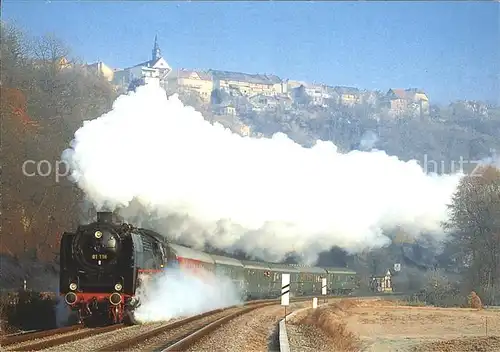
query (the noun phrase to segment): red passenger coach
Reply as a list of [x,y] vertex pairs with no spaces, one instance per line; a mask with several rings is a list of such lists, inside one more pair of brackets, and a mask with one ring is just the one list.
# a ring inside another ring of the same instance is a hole
[[176,266],[182,271],[203,279],[208,279],[210,276],[215,275],[215,262],[211,256],[202,252],[194,250],[190,248],[173,244],[169,244],[170,249]]

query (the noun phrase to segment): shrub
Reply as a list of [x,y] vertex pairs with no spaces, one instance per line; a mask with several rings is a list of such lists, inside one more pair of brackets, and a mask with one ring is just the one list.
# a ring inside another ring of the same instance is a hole
[[0,313],[2,325],[2,331],[7,332],[12,332],[18,330],[39,330],[57,328],[55,311],[56,297],[52,294],[43,293],[32,291],[25,291],[21,290],[17,292],[11,292],[4,294],[0,297]]

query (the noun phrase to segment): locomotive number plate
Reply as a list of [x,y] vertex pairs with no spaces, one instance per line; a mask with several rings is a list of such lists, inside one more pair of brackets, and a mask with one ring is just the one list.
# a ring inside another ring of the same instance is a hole
[[92,259],[99,260],[107,259],[107,255],[105,254],[93,254],[92,257]]

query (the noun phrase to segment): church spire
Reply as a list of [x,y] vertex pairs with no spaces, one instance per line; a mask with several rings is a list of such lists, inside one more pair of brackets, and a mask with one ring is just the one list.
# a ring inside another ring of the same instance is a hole
[[154,46],[152,52],[152,60],[155,61],[161,58],[161,51],[159,47],[157,39],[157,35],[155,35]]

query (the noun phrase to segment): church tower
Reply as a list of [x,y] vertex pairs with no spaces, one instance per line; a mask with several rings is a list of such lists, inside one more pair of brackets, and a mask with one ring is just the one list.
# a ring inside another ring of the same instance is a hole
[[162,57],[161,55],[161,51],[158,44],[157,39],[157,35],[155,35],[154,46],[152,52],[152,61],[155,61]]

